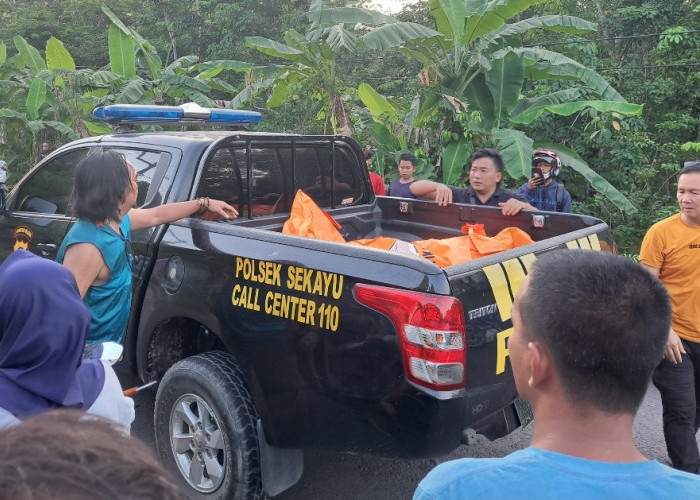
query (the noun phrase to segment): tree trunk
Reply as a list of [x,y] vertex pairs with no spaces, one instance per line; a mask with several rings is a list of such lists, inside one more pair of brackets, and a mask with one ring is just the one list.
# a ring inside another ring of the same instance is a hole
[[[605,14],[602,3],[598,0],[596,3],[596,9],[598,20],[598,24],[600,28],[602,34],[605,39],[609,39],[609,33],[606,26],[605,19]],[[615,42],[611,42],[613,47],[615,49]],[[613,50],[614,53],[616,50]]]
[[163,17],[165,22],[168,35],[171,41],[172,47],[173,60],[178,60],[177,49],[177,36],[173,28],[172,21],[167,7],[163,2],[159,0],[155,0],[154,2],[156,6],[161,7],[163,12]]
[[331,95],[330,108],[331,114],[334,118],[335,123],[336,133],[347,136],[351,136],[353,131],[350,120],[348,116],[342,100],[338,93],[334,93]]
[[200,62],[206,60],[206,49],[205,45],[203,41],[203,16],[201,11],[200,4],[199,0],[195,0],[195,9],[197,17],[197,54]]

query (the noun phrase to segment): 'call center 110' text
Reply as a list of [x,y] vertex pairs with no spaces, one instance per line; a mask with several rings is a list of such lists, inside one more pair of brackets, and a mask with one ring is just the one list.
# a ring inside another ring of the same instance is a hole
[[[339,311],[338,306],[324,301],[302,297],[287,292],[299,292],[337,301],[342,296],[344,276],[339,274],[294,266],[286,266],[286,272],[283,272],[283,265],[273,262],[237,257],[235,268],[235,278],[246,283],[235,283],[232,291],[231,300],[234,306],[262,312],[269,315],[292,320],[311,326],[315,326],[337,332],[339,321]],[[261,292],[260,285],[267,285],[266,290]],[[281,290],[270,290],[269,287],[274,287]]]

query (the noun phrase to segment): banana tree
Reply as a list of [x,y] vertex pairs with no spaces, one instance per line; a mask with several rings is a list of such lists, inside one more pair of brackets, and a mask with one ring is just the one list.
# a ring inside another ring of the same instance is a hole
[[219,102],[210,96],[215,93],[232,96],[238,94],[238,90],[220,77],[223,72],[230,71],[244,73],[252,69],[252,64],[233,60],[223,60],[199,62],[198,57],[193,55],[180,57],[170,64],[164,67],[162,61],[154,47],[133,29],[127,26],[108,8],[103,6],[102,10],[111,20],[108,36],[111,75],[116,75],[117,79],[110,82],[112,86],[110,95],[104,97],[104,101],[108,102],[148,104],[175,104],[192,101],[204,107],[217,107],[229,105],[229,102]]
[[[395,18],[365,9],[345,7],[341,8],[329,8],[320,0],[314,0],[307,15],[312,25],[304,36],[295,30],[288,30],[284,35],[285,44],[257,36],[245,37],[247,45],[265,54],[284,60],[285,64],[254,68],[249,75],[249,85],[233,102],[239,104],[265,91],[270,92],[266,105],[271,108],[278,107],[293,95],[308,91],[312,97],[325,103],[317,118],[329,121],[334,132],[351,136],[352,128],[343,98],[349,92],[337,67],[336,60],[341,54],[354,54],[360,46],[381,51],[383,42],[402,43],[437,36],[438,32],[419,24],[408,22],[401,22]],[[368,27],[374,28],[367,33]]]
[[[565,55],[538,47],[522,47],[522,37],[535,30],[547,30],[572,35],[579,35],[596,31],[596,24],[571,16],[540,16],[509,23],[505,22],[545,0],[428,0],[439,36],[401,42],[382,37],[382,49],[396,48],[408,57],[420,61],[424,68],[420,76],[425,87],[421,108],[413,124],[421,127],[451,114],[454,122],[460,122],[458,115],[476,111],[480,117],[467,123],[469,131],[491,138],[503,153],[509,174],[517,179],[529,176],[531,153],[538,143],[515,127],[530,124],[544,112],[567,116],[591,109],[603,113],[616,113],[620,116],[641,114],[642,106],[629,103],[600,75]],[[567,153],[564,146],[555,144],[550,147],[572,161],[567,165],[578,172],[617,206],[629,214],[637,210],[625,197],[604,179],[590,169],[584,160]],[[467,130],[463,130],[445,144],[443,156],[443,179],[448,182],[458,179],[465,161],[465,152],[472,150],[472,140]],[[524,83],[528,81],[557,80],[567,83],[568,88],[530,99],[522,96]]]
[[[90,70],[76,70],[73,59],[60,41],[52,36],[46,43],[45,58],[21,36],[15,36],[13,40],[17,53],[11,57],[3,58],[3,84],[0,88],[0,120],[4,133],[31,135],[31,140],[23,153],[17,150],[10,153],[25,161],[31,156],[32,144],[37,143],[37,136],[41,133],[64,140],[75,140],[81,135],[72,127],[77,124],[79,130],[81,121],[74,105],[80,94],[79,86],[90,77]],[[1,142],[7,143],[4,136]],[[3,53],[6,49],[3,43]]]
[[[72,56],[60,40],[52,37],[46,42],[45,59],[38,50],[18,35],[13,40],[17,53],[8,57],[6,44],[0,44],[0,143],[3,158],[9,161],[12,170],[21,175],[31,163],[32,145],[37,143],[40,134],[49,135],[58,143],[108,132],[110,127],[93,119],[92,110],[99,105],[112,103],[171,104],[192,101],[206,107],[224,107],[229,103],[215,100],[213,94],[234,96],[239,91],[219,77],[223,71],[247,72],[253,66],[249,63],[228,60],[199,62],[195,56],[185,56],[164,67],[154,48],[136,32],[122,23],[107,7],[102,10],[112,21],[108,35],[110,67],[98,69],[77,69]],[[19,139],[29,136],[29,141]]]

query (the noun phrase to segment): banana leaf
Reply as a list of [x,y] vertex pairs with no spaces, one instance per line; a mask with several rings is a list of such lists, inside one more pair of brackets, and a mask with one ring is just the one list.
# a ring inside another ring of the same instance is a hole
[[510,118],[512,122],[526,124],[532,123],[542,112],[547,111],[562,116],[569,116],[582,110],[588,108],[592,108],[602,112],[615,112],[620,114],[633,116],[642,114],[643,105],[633,104],[625,102],[611,101],[589,100],[591,101],[580,101],[555,104],[543,105],[524,111],[518,116]]
[[108,35],[108,41],[110,68],[113,72],[126,78],[132,78],[136,76],[134,45],[132,38],[126,34],[113,24],[109,26]]
[[52,36],[47,42],[46,47],[46,58],[47,68],[50,72],[54,69],[61,69],[75,71],[76,69],[75,63],[71,55],[64,45],[61,41]]
[[630,215],[637,213],[637,209],[628,199],[606,180],[601,176],[590,168],[586,162],[579,155],[569,148],[560,144],[549,141],[542,141],[538,140],[533,145],[538,149],[542,148],[554,150],[559,156],[564,166],[574,170],[587,179],[593,188],[610,201],[621,210]]
[[361,83],[358,88],[358,96],[369,110],[374,120],[378,122],[384,122],[385,119],[395,119],[397,114],[396,109],[381,95],[368,84],[364,83]]
[[507,171],[513,178],[529,177],[531,168],[531,161],[533,150],[533,140],[521,131],[510,129],[498,129],[493,131],[493,136],[497,141],[499,146],[498,149],[502,153]]
[[17,35],[13,39],[15,45],[26,66],[34,73],[38,73],[42,70],[47,69],[45,63],[38,50],[32,46],[21,36]]
[[443,184],[454,185],[459,179],[462,174],[465,165],[468,161],[468,154],[471,148],[471,141],[461,137],[459,141],[448,143],[443,153],[442,162]]

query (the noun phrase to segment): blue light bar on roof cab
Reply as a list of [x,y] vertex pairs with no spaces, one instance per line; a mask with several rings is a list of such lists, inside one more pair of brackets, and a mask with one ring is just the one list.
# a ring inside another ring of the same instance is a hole
[[180,106],[166,106],[148,105],[118,104],[95,108],[93,114],[96,118],[113,124],[128,123],[148,123],[155,124],[159,123],[196,122],[204,124],[235,125],[241,126],[259,122],[263,118],[260,113],[251,111],[209,108],[204,108],[193,103],[187,103]]
[[210,109],[211,114],[210,115],[209,122],[219,123],[244,124],[249,124],[261,122],[262,117],[261,113],[252,111],[242,110],[220,109]]
[[98,119],[114,123],[125,122],[156,121],[180,121],[184,116],[184,111],[181,107],[171,106],[143,105],[130,105],[119,104],[95,108],[93,115]]

